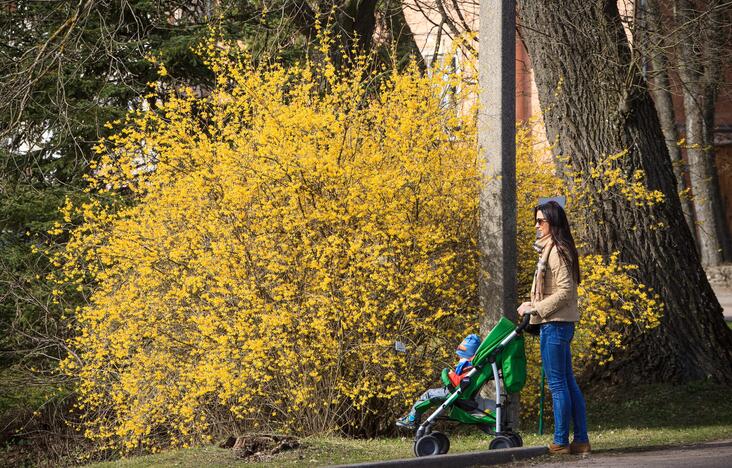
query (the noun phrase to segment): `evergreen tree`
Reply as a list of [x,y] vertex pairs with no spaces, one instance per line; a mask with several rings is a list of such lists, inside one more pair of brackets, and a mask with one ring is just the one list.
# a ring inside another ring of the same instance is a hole
[[33,245],[47,241],[47,232],[59,217],[58,210],[66,197],[84,197],[83,179],[95,157],[92,147],[109,131],[104,123],[122,118],[130,108],[156,104],[140,102],[148,90],[148,83],[158,80],[157,65],[149,59],[153,57],[170,72],[160,86],[190,85],[205,89],[212,78],[191,48],[210,33],[210,26],[215,25],[224,37],[235,37],[249,44],[253,50],[282,49],[292,58],[302,54],[302,40],[293,39],[289,28],[262,15],[259,7],[249,1],[103,0],[54,2],[14,1],[0,2],[0,240],[0,327],[10,330],[2,335],[0,365],[8,365],[23,357],[59,355],[63,332],[57,323],[51,285],[44,279],[50,267],[41,255],[33,252]]

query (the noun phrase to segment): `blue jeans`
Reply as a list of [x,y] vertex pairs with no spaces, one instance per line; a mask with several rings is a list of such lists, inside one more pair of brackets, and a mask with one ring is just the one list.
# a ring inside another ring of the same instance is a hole
[[552,396],[555,426],[554,443],[560,445],[567,445],[569,441],[569,431],[570,417],[573,424],[575,442],[588,442],[585,401],[573,374],[570,344],[574,335],[575,323],[571,322],[551,322],[540,325],[540,348],[543,365],[547,380]]
[[441,404],[450,394],[450,391],[444,387],[439,388],[432,388],[425,391],[418,399],[414,404],[410,411],[409,416],[417,417],[421,417],[422,412],[415,409],[416,405],[424,401],[429,400],[433,400],[434,403],[433,406]]

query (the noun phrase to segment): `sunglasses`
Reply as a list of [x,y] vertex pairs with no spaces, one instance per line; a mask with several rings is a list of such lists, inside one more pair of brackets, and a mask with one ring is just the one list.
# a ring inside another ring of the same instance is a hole
[[537,218],[536,221],[536,223],[540,224],[540,225],[544,223],[545,223],[549,222],[545,219],[543,218]]

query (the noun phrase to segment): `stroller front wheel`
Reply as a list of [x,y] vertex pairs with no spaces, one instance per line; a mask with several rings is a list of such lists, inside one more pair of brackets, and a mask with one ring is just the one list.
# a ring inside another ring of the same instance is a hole
[[414,454],[418,457],[437,455],[441,453],[441,447],[440,440],[436,437],[435,438],[432,434],[421,437],[415,441],[414,446]]
[[430,434],[430,435],[438,440],[440,448],[439,454],[444,454],[448,453],[450,446],[450,442],[448,437],[444,433],[438,432],[434,432]]
[[499,435],[492,439],[489,445],[489,450],[510,448],[514,447],[514,441],[510,438],[503,435]]
[[508,432],[503,434],[504,435],[511,439],[512,443],[512,447],[521,447],[523,446],[523,442],[522,438],[518,433],[512,432]]

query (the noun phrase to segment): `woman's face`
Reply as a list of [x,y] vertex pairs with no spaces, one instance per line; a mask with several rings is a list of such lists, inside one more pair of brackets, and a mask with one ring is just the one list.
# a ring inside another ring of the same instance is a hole
[[550,233],[550,228],[549,223],[546,219],[542,211],[538,210],[536,213],[535,227],[536,227],[539,234],[539,237],[543,237]]

